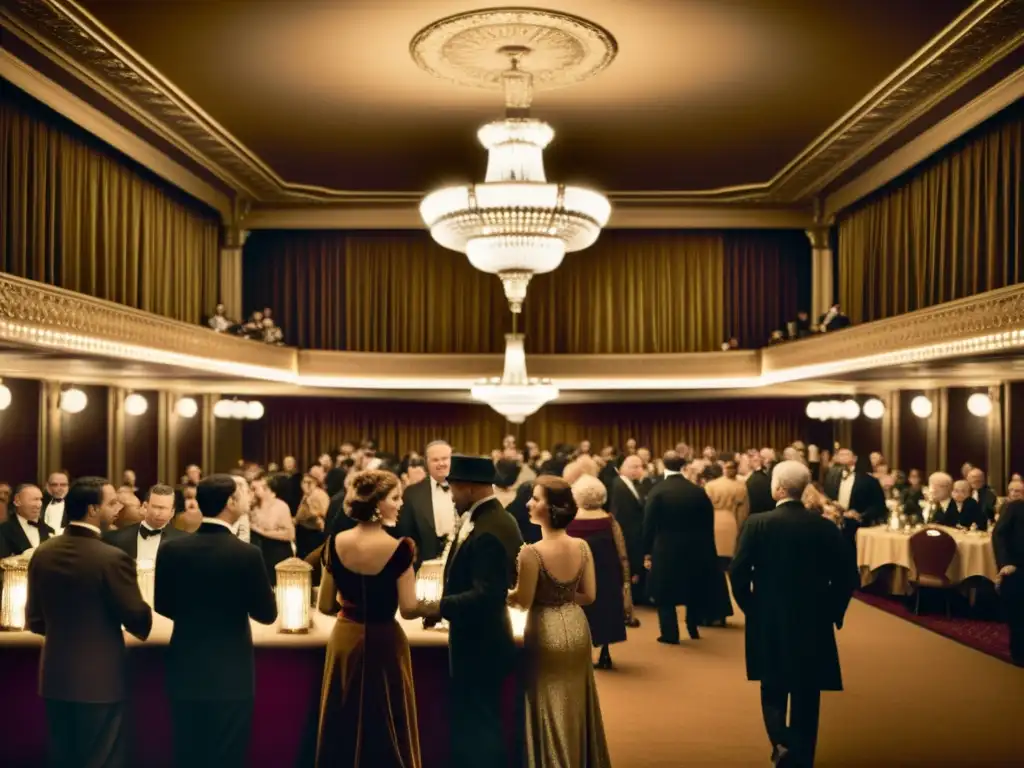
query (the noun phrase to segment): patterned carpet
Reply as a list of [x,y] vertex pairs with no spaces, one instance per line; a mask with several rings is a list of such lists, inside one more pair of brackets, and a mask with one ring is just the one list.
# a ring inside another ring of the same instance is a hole
[[865,603],[929,630],[1004,661],[1010,664],[1009,633],[1006,624],[1000,621],[979,619],[953,614],[951,618],[946,618],[941,606],[936,605],[929,608],[930,613],[925,613],[923,605],[921,615],[915,615],[912,609],[914,605],[905,599],[888,595],[881,595],[858,590],[855,597]]

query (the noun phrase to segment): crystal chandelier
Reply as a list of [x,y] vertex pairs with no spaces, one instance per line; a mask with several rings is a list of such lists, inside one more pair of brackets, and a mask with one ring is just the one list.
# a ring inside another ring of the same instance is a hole
[[521,424],[544,405],[558,397],[560,391],[547,379],[530,379],[527,374],[525,353],[523,342],[524,336],[516,332],[513,323],[513,333],[505,334],[506,344],[503,373],[500,379],[496,377],[479,381],[471,388],[471,394],[474,399],[485,403],[513,424]]
[[479,142],[489,151],[485,183],[445,188],[431,193],[421,202],[420,213],[434,240],[446,248],[465,253],[474,268],[500,277],[512,312],[520,313],[531,276],[556,270],[567,252],[580,251],[594,244],[612,211],[607,197],[590,189],[546,182],[542,153],[555,136],[549,124],[529,117],[533,93],[533,75],[519,68],[521,60],[531,51],[527,46],[507,45],[497,51],[509,59],[509,68],[500,74],[505,97],[506,117],[483,126],[478,133]]

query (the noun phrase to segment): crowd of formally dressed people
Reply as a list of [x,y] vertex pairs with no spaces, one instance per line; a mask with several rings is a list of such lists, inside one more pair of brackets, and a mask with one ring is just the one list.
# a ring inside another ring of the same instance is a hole
[[226,306],[219,303],[215,308],[213,314],[206,319],[206,325],[215,332],[230,334],[276,346],[284,346],[283,330],[277,325],[271,308],[266,307],[261,310],[253,311],[245,321],[239,321],[228,316]]
[[[709,446],[697,454],[683,442],[656,459],[635,441],[594,452],[588,440],[543,451],[509,437],[489,458],[459,456],[441,439],[401,458],[377,450],[373,442],[345,443],[302,472],[294,456],[264,467],[242,461],[231,474],[207,476],[191,465],[176,487],[160,484],[142,492],[127,469],[118,488],[102,479],[51,473],[43,489],[24,483],[13,490],[14,514],[0,525],[0,555],[30,553],[29,628],[46,636],[41,683],[57,765],[89,764],[96,749],[122,755],[123,680],[121,627],[145,639],[153,621],[136,582],[135,561],[152,560],[156,566],[154,610],[174,621],[168,675],[178,764],[241,765],[251,725],[253,688],[250,620],[274,622],[274,566],[296,554],[317,566],[320,611],[340,617],[327,645],[317,765],[420,765],[408,641],[394,615],[448,625],[451,659],[453,766],[506,765],[500,710],[501,685],[516,662],[508,605],[526,611],[525,748],[530,765],[601,766],[609,764],[594,673],[614,666],[610,649],[640,623],[633,607],[654,604],[663,644],[681,643],[677,608],[685,605],[685,628],[694,642],[703,627],[725,623],[732,612],[729,585],[746,618],[748,678],[758,681],[773,761],[781,765],[813,765],[820,691],[843,687],[834,635],[859,580],[854,544],[857,528],[885,521],[890,498],[912,513],[929,508],[937,524],[992,529],[1016,662],[1020,664],[1024,506],[1019,478],[1011,482],[1007,501],[998,500],[979,468],[964,466],[962,481],[936,472],[925,486],[920,472],[896,473],[875,453],[862,465],[848,447],[832,453],[798,443],[785,447],[780,464],[772,448],[723,453]],[[415,573],[427,561],[444,563],[444,590],[440,601],[417,600]]]
[[[766,342],[768,346],[772,346],[809,337],[815,334],[831,332],[844,329],[852,325],[852,321],[842,310],[839,304],[834,304],[829,310],[818,317],[816,322],[812,322],[811,317],[805,309],[798,312],[795,318],[786,322],[785,329],[779,328],[772,330]],[[729,351],[741,349],[740,338],[731,335],[721,346],[721,351]]]

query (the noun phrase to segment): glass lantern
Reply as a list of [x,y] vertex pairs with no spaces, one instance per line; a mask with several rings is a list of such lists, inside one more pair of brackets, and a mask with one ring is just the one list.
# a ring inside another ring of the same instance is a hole
[[524,637],[527,623],[528,611],[522,609],[511,605],[508,608],[514,638],[521,641]]
[[155,579],[155,560],[144,559],[137,561],[137,576],[139,589],[144,601],[152,607],[154,603]]
[[308,632],[312,624],[311,598],[312,592],[312,566],[301,559],[293,557],[278,563],[275,567],[277,584],[276,589],[276,596],[279,618],[279,632],[290,634],[303,634]]
[[[431,603],[436,603],[440,601],[443,595],[443,588],[444,570],[446,558],[443,557],[423,562],[416,575],[416,600]],[[447,630],[447,622],[442,619],[434,626],[437,630]]]
[[28,569],[29,557],[22,555],[6,558],[0,562],[0,569],[2,569],[2,598],[0,598],[0,628],[6,631],[23,631],[26,627],[26,613],[28,590]]

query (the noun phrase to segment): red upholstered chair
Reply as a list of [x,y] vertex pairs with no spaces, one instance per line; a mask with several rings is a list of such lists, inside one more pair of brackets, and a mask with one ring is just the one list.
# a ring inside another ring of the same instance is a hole
[[952,536],[940,528],[928,527],[911,536],[909,542],[911,557],[917,574],[911,581],[916,593],[914,614],[919,614],[921,589],[926,588],[942,590],[946,597],[946,616],[950,615],[949,593],[955,586],[947,576],[947,572],[957,552],[957,544]]

